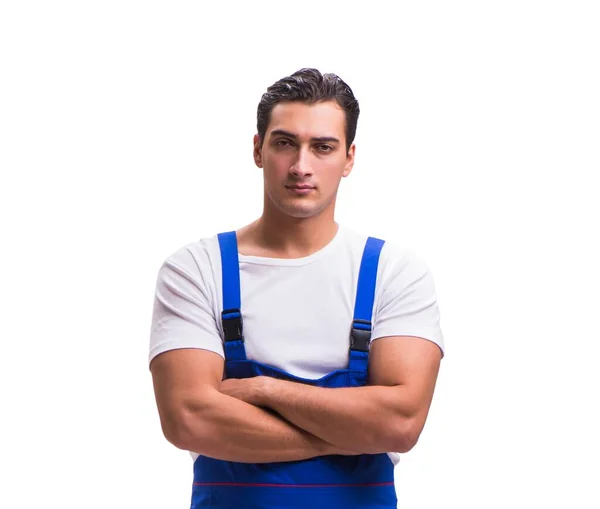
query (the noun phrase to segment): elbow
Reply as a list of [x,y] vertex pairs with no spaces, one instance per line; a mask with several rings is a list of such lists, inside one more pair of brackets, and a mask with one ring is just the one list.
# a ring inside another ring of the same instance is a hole
[[197,424],[198,418],[186,409],[184,409],[171,416],[168,424],[163,424],[163,433],[167,441],[179,449],[186,450],[192,450],[192,443],[198,440],[198,430],[201,426]]
[[395,422],[389,431],[388,437],[389,451],[390,452],[406,453],[413,449],[419,439],[423,426],[413,418],[408,418],[404,417]]
[[202,452],[205,443],[210,439],[210,423],[209,418],[211,406],[209,402],[204,402],[200,405],[186,404],[175,410],[165,419],[161,419],[162,430],[166,440],[179,449],[189,451]]

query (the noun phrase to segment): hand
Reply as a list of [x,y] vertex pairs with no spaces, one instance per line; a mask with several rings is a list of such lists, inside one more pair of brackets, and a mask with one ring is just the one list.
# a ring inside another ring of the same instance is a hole
[[259,376],[258,377],[239,379],[227,379],[222,381],[219,387],[221,393],[245,402],[257,406],[261,406],[262,396],[265,392],[269,377]]

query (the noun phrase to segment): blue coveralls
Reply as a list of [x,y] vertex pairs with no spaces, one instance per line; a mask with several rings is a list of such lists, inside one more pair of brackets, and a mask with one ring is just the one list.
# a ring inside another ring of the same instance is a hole
[[[299,461],[253,464],[224,461],[199,455],[194,464],[194,477],[191,508],[236,509],[389,509],[397,507],[393,464],[386,453],[354,456],[330,455]],[[353,321],[349,341],[349,364],[347,369],[337,370],[317,380],[303,379],[271,366],[247,359],[244,346],[241,304],[238,250],[235,231],[218,234],[222,262],[223,300],[222,320],[224,332],[225,371],[227,378],[245,378],[263,375],[328,388],[366,386],[372,313],[379,256],[384,241],[370,237],[366,242],[360,269]]]

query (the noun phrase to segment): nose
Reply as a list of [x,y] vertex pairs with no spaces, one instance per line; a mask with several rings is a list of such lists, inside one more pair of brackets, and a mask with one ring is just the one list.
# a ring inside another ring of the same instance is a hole
[[302,148],[297,151],[295,160],[289,170],[290,173],[295,177],[299,179],[303,178],[303,177],[312,175],[312,171],[310,165],[310,159],[309,155],[308,150]]

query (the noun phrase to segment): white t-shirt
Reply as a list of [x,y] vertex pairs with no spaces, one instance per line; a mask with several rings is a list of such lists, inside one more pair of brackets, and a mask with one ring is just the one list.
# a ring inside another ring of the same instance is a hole
[[[367,237],[340,225],[337,234],[327,246],[306,258],[282,259],[239,255],[240,267],[241,307],[243,317],[245,346],[248,359],[270,365],[302,378],[316,379],[348,366],[348,352],[360,264]],[[185,245],[167,258],[159,271],[151,327],[149,361],[164,351],[181,348],[198,348],[212,351],[224,357],[221,320],[222,302],[221,258],[217,235]],[[415,336],[434,342],[444,353],[444,348],[434,284],[426,263],[411,250],[386,242],[382,249],[379,263],[372,321],[372,340],[395,335]],[[396,464],[399,456],[394,453],[389,455]]]

